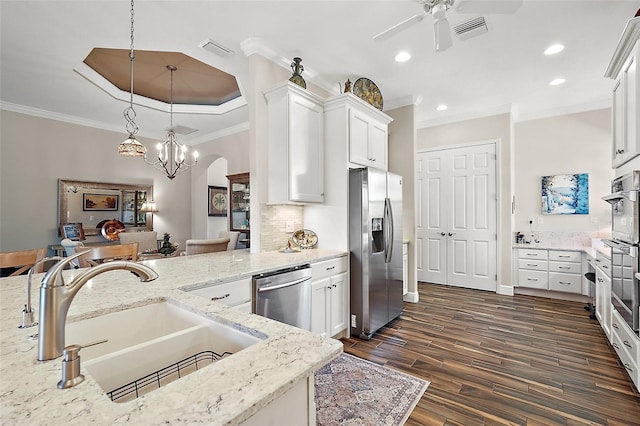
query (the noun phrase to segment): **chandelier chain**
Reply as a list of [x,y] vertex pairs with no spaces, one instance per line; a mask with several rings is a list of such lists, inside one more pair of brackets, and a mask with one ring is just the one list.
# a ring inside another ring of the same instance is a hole
[[136,113],[133,107],[134,81],[134,61],[135,57],[134,48],[134,0],[131,0],[130,16],[130,50],[129,54],[130,64],[130,104],[124,111],[124,115],[126,122],[126,129],[130,135],[135,135],[139,129],[136,123],[135,124]]

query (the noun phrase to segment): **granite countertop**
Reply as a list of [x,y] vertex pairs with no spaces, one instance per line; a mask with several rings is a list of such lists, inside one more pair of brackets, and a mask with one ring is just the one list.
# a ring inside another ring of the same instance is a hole
[[[323,337],[184,292],[180,288],[207,282],[214,283],[234,280],[267,271],[344,256],[345,252],[313,249],[289,254],[274,252],[252,254],[243,250],[144,261],[160,275],[154,282],[142,283],[133,275],[125,271],[106,272],[89,281],[78,293],[70,307],[68,322],[165,300],[234,327],[266,338],[260,342],[139,398],[125,403],[113,403],[85,370],[86,381],[73,388],[60,390],[55,387],[61,376],[61,358],[43,362],[37,361],[37,340],[28,340],[28,336],[38,332],[38,327],[19,329],[22,309],[26,300],[26,276],[0,279],[0,417],[5,424],[111,424],[115,423],[152,424],[200,423],[213,424],[238,424],[292,388],[338,355],[343,350],[341,341]],[[31,297],[37,321],[40,275],[34,275]],[[67,282],[83,270],[67,270],[64,276]],[[65,345],[88,343],[66,341]]]

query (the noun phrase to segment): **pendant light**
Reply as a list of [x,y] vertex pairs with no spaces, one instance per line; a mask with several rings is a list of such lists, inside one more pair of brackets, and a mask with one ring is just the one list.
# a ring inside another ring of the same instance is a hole
[[153,162],[146,161],[159,170],[163,171],[170,180],[174,179],[178,175],[197,164],[198,153],[194,150],[193,155],[193,163],[186,163],[187,146],[179,144],[176,139],[175,133],[173,129],[173,77],[174,73],[178,68],[173,65],[167,65],[166,67],[170,72],[170,127],[165,141],[157,145],[157,160]]
[[119,155],[135,157],[144,157],[146,154],[146,148],[143,144],[136,140],[135,135],[138,131],[138,125],[135,123],[136,113],[133,107],[134,81],[134,61],[135,57],[134,48],[134,0],[131,0],[131,7],[130,12],[131,16],[130,21],[131,25],[130,32],[130,50],[129,54],[130,64],[130,101],[129,105],[123,112],[126,122],[126,130],[129,134],[128,138],[121,143],[118,148]]

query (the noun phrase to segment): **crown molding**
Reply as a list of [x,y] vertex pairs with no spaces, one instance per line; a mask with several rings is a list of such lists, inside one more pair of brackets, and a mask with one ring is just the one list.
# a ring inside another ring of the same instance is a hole
[[584,103],[549,109],[533,111],[525,113],[520,113],[516,110],[512,111],[512,123],[521,122],[553,117],[601,109],[611,108],[612,104],[612,98],[601,99]]
[[452,115],[447,115],[440,118],[433,118],[417,121],[416,122],[416,129],[425,128],[441,125],[454,123],[457,122],[482,118],[507,113],[511,113],[511,105],[502,105],[491,108],[485,108],[481,111],[473,111]]
[[194,147],[201,144],[214,141],[218,139],[246,131],[250,130],[250,123],[247,121],[234,126],[229,127],[218,131],[205,134],[191,140],[191,146]]
[[629,56],[640,36],[640,16],[628,20],[625,26],[611,60],[604,74],[605,78],[615,79],[619,73],[624,63]]
[[388,101],[384,102],[384,112],[399,108],[407,106],[419,106],[423,100],[422,96],[408,95],[403,97],[392,99]]

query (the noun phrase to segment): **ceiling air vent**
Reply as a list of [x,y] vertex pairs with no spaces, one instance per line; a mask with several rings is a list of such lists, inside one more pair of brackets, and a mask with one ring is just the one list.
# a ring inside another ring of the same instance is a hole
[[208,39],[199,44],[199,48],[200,47],[210,52],[222,57],[232,56],[235,52],[231,49],[226,47],[221,44],[210,39]]
[[462,23],[458,25],[454,26],[454,30],[457,36],[462,40],[470,38],[488,32],[488,29],[484,17],[478,17]]
[[177,126],[173,126],[173,129],[176,134],[187,135],[188,135],[197,131],[199,130],[185,126],[179,125],[175,125]]

